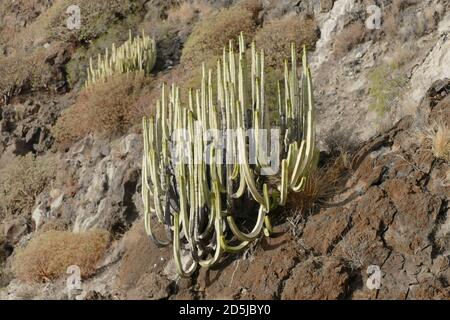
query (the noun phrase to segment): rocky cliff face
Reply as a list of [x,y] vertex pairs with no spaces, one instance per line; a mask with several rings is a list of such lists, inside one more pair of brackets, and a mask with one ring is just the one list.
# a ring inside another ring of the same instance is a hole
[[[140,174],[142,143],[138,130],[132,129],[126,134],[112,139],[89,135],[65,149],[57,148],[50,129],[64,110],[74,103],[78,91],[66,89],[27,92],[5,102],[0,108],[0,169],[26,154],[53,156],[58,173],[35,197],[34,208],[9,214],[0,210],[0,299],[68,299],[65,276],[45,283],[26,282],[16,278],[13,265],[16,251],[47,230],[57,229],[79,232],[100,229],[109,231],[112,240],[94,275],[83,281],[80,297],[87,299],[199,299],[212,298],[258,299],[450,299],[450,222],[448,200],[450,193],[450,165],[445,160],[436,158],[429,143],[420,137],[423,130],[437,122],[450,125],[450,38],[450,4],[446,1],[406,2],[412,15],[425,12],[429,6],[442,5],[444,11],[433,16],[437,20],[433,27],[412,41],[416,45],[395,72],[407,77],[409,86],[401,89],[391,108],[381,116],[369,110],[371,77],[373,69],[394,59],[391,39],[378,30],[366,35],[367,41],[355,45],[338,59],[334,52],[336,38],[354,18],[356,5],[368,5],[370,1],[321,1],[322,7],[310,5],[305,1],[264,1],[260,19],[275,19],[287,14],[307,12],[314,15],[320,29],[320,38],[311,54],[318,111],[318,134],[324,163],[330,156],[335,146],[353,145],[351,166],[342,187],[324,204],[319,204],[310,212],[280,220],[273,238],[264,238],[240,256],[228,257],[217,270],[200,270],[190,279],[177,278],[170,248],[158,249],[148,238],[143,229]],[[168,78],[179,63],[179,52],[190,30],[177,30],[161,40],[162,49],[157,77]],[[15,14],[18,31],[47,8],[38,1],[32,9],[13,6],[10,12],[2,17],[5,22]],[[164,17],[172,2],[146,1],[147,17]],[[368,266],[378,266],[381,271],[381,288],[371,291],[366,285],[370,277]],[[208,1],[217,7],[230,5],[234,1]],[[70,55],[70,48],[65,48],[59,56]],[[67,59],[59,59],[56,63],[65,66]]]

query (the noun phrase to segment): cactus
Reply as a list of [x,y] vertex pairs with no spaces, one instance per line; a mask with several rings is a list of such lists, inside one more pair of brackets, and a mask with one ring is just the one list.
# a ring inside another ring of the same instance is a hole
[[[200,89],[190,90],[187,103],[180,101],[180,88],[163,84],[161,98],[156,104],[156,115],[143,119],[144,150],[142,168],[142,190],[146,231],[151,239],[159,246],[173,245],[173,251],[178,273],[184,277],[190,276],[198,266],[210,267],[217,263],[225,253],[239,253],[263,234],[269,237],[272,231],[270,212],[274,207],[285,205],[289,192],[302,192],[305,183],[314,161],[315,139],[314,106],[311,76],[304,47],[301,79],[298,74],[296,50],[293,44],[291,63],[285,62],[284,85],[278,83],[278,111],[281,130],[281,149],[278,156],[281,163],[281,178],[276,186],[269,185],[265,176],[261,175],[261,170],[268,166],[268,158],[261,148],[266,142],[261,129],[269,129],[270,110],[275,108],[265,104],[264,52],[258,52],[253,42],[251,46],[251,71],[246,74],[247,53],[242,33],[239,39],[239,52],[235,53],[232,41],[217,62],[216,75],[213,80],[213,71],[204,67]],[[237,135],[225,134],[223,149],[203,138],[212,130],[225,133],[232,129]],[[239,218],[237,206],[250,208],[252,203],[259,208],[244,214],[255,225],[245,232]],[[249,162],[250,150],[245,138],[250,127],[250,137],[255,143],[255,161]],[[156,221],[165,226],[165,239],[156,238],[153,225]],[[193,262],[184,267],[181,260],[181,250],[188,250]],[[217,87],[213,90],[213,81],[217,82]],[[186,161],[178,161],[181,154]]]
[[132,39],[131,29],[129,32],[129,39],[123,44],[117,48],[113,42],[113,44],[110,53],[107,47],[103,56],[98,54],[97,65],[95,68],[92,57],[90,58],[89,65],[87,69],[87,79],[85,83],[86,88],[99,81],[106,81],[106,79],[114,74],[121,73],[127,73],[133,71],[141,71],[148,75],[153,68],[156,62],[156,45],[155,40],[145,35],[143,30],[142,35]]

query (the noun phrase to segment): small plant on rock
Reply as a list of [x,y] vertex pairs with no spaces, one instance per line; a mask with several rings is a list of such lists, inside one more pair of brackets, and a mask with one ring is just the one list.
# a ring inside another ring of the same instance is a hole
[[432,150],[434,155],[437,159],[441,159],[449,163],[450,163],[450,127],[443,122],[434,122],[424,133],[424,138],[430,142]]

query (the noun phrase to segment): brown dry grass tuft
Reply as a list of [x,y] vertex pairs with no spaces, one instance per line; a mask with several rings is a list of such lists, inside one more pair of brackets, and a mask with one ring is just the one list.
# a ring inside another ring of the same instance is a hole
[[319,37],[316,21],[312,17],[293,15],[289,15],[279,19],[271,21],[258,31],[255,37],[256,43],[259,49],[264,49],[266,56],[266,65],[270,67],[280,67],[283,65],[285,57],[290,57],[291,43],[295,44],[300,58],[304,44],[309,49],[314,48],[315,44]]
[[431,148],[434,155],[437,159],[441,159],[449,163],[450,163],[450,127],[442,122],[434,122],[431,126],[420,133],[420,138],[431,144]]
[[[141,73],[124,74],[115,75],[107,80],[105,83],[98,83],[88,89],[83,90],[78,97],[74,105],[64,111],[62,115],[58,120],[52,131],[57,141],[62,147],[66,147],[90,133],[102,136],[113,136],[123,134],[138,121],[147,111],[139,98],[148,91],[152,80]],[[150,100],[147,105],[150,106]]]
[[351,169],[351,158],[349,154],[342,151],[338,156],[323,167],[313,169],[307,179],[305,187],[303,191],[298,193],[291,193],[288,197],[286,207],[287,209],[301,214],[302,215],[306,215],[316,207],[321,205],[332,199],[340,191],[345,180]]
[[365,35],[365,27],[362,22],[358,21],[359,22],[354,22],[344,28],[336,37],[334,48],[334,52],[337,57],[341,57],[343,56],[358,44],[364,41]]
[[97,264],[103,256],[109,243],[109,234],[105,231],[92,231],[81,233],[75,233],[64,231],[50,231],[37,236],[27,246],[18,250],[13,263],[13,268],[17,278],[24,281],[47,282],[57,278],[66,273],[67,267],[75,265],[81,268],[81,276],[85,278],[94,274],[96,269]]

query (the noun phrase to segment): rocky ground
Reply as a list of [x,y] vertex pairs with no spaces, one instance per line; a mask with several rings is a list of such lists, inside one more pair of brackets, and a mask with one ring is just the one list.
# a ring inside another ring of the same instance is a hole
[[[435,122],[450,123],[450,3],[446,1],[410,1],[407,7],[414,13],[425,12],[427,7],[441,5],[447,9],[430,30],[403,42],[410,52],[395,72],[405,76],[408,82],[382,116],[369,110],[371,99],[369,92],[370,73],[378,66],[390,63],[396,56],[391,39],[379,30],[369,34],[364,42],[356,45],[341,57],[336,57],[333,49],[337,36],[345,27],[356,5],[367,2],[346,0],[324,1],[321,9],[308,6],[306,1],[263,1],[262,19],[273,19],[288,13],[312,10],[319,24],[320,37],[311,56],[318,112],[318,138],[324,162],[332,154],[336,146],[351,149],[351,164],[342,187],[324,204],[315,206],[314,210],[280,219],[272,238],[263,238],[242,255],[229,257],[213,270],[200,270],[190,279],[177,278],[171,248],[158,249],[148,238],[143,228],[140,174],[142,143],[139,131],[134,128],[125,134],[113,139],[89,135],[64,149],[56,147],[51,128],[64,110],[74,103],[79,90],[57,80],[44,89],[21,93],[0,105],[0,169],[25,154],[54,155],[58,175],[36,196],[32,210],[11,215],[0,214],[0,299],[68,299],[65,277],[43,283],[21,281],[15,276],[13,265],[16,249],[24,246],[46,228],[59,228],[76,232],[105,228],[111,235],[111,244],[93,276],[83,280],[81,297],[85,299],[433,299],[450,299],[450,216],[448,200],[450,193],[450,165],[444,160],[436,158],[429,144],[420,138],[424,128]],[[168,78],[179,62],[181,49],[190,30],[178,30],[158,42],[161,49],[155,77]],[[38,5],[26,10],[18,5],[1,18],[5,21],[15,21],[15,31],[19,32],[48,7],[47,1],[37,1]],[[370,265],[378,266],[382,273],[380,290],[370,290],[366,285]],[[52,56],[53,66],[59,70],[69,62],[75,48],[64,48]],[[159,15],[168,1],[145,1],[145,17]],[[209,1],[219,8],[234,1]]]

